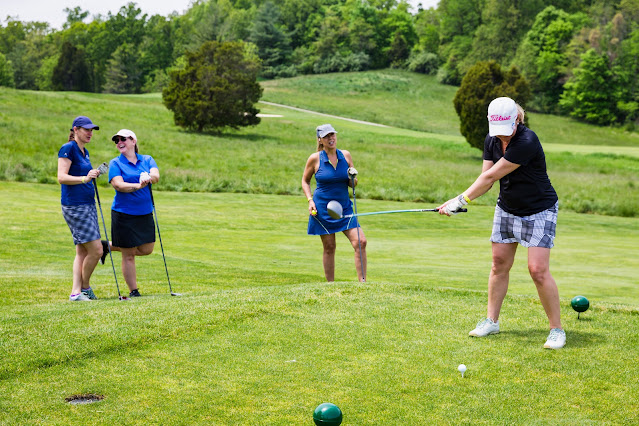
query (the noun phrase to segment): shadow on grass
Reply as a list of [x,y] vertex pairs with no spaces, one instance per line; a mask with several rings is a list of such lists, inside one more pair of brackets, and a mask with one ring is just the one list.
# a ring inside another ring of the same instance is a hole
[[[566,330],[566,348],[582,348],[594,346],[597,346],[605,342],[605,338],[602,334],[589,332],[577,331],[570,328]],[[544,342],[548,335],[549,330],[528,330],[522,329],[520,330],[514,330],[500,331],[500,335],[507,337],[512,336],[526,344],[539,344],[540,342]]]

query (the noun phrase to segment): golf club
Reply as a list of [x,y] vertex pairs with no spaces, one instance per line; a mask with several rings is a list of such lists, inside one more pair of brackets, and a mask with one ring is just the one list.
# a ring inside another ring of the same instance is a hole
[[[112,252],[110,248],[109,240],[106,227],[102,209],[101,207],[101,203],[97,186],[97,181],[94,177],[93,183],[100,212],[103,224],[104,231],[107,244],[115,281],[119,300],[123,301],[125,300],[129,300],[129,298],[125,296],[122,296],[120,291],[116,273],[112,256]],[[98,168],[100,175],[105,174],[108,168],[107,163],[102,163]]]
[[156,226],[158,233],[158,237],[160,241],[161,248],[165,269],[169,286],[171,296],[182,296],[182,294],[173,292],[172,289],[170,280],[167,266],[161,237],[159,223],[157,218],[157,214],[155,206],[153,194],[152,189],[152,184],[148,184],[154,213],[155,215],[155,220]]
[[[364,216],[371,215],[375,215],[396,213],[419,212],[438,212],[438,209],[417,209],[395,210],[388,211],[370,212],[358,214],[355,208],[355,214],[345,215],[342,214],[343,210],[341,204],[334,200],[333,200],[328,203],[327,208],[328,214],[334,219],[346,218]],[[467,209],[461,209],[456,212],[458,213],[467,212]]]
[[[362,274],[362,278],[363,282],[366,282],[365,271],[363,265],[360,236],[359,228],[359,224],[358,222],[357,232],[359,251],[360,261],[360,265]],[[355,191],[355,175],[350,175],[352,186],[353,200],[355,216],[357,216],[357,211]],[[330,216],[330,211],[329,214]]]

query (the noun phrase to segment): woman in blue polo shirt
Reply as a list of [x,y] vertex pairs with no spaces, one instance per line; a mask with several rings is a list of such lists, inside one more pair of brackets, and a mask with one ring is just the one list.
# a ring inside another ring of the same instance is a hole
[[79,116],[74,119],[70,132],[68,142],[61,147],[58,154],[58,165],[57,178],[61,186],[61,195],[62,213],[70,229],[76,248],[76,254],[73,266],[73,278],[72,291],[70,297],[70,301],[88,301],[96,298],[89,284],[91,275],[100,259],[104,262],[104,244],[101,244],[97,213],[95,205],[93,180],[99,176],[100,172],[92,167],[88,150],[86,146],[90,143],[94,130],[99,130],[99,126],[95,125],[87,116]]
[[138,154],[137,137],[133,131],[126,129],[122,129],[112,137],[120,154],[109,163],[109,181],[115,189],[116,193],[112,207],[112,250],[122,252],[122,272],[130,292],[130,297],[140,297],[136,275],[135,256],[147,256],[153,252],[155,240],[155,226],[153,218],[153,206],[149,185],[159,181],[159,169],[154,159],[150,156]]

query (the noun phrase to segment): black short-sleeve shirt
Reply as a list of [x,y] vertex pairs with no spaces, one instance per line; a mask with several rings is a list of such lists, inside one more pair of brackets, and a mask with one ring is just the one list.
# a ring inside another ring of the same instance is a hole
[[483,159],[495,163],[503,157],[510,162],[520,165],[517,169],[500,179],[500,191],[497,205],[507,212],[517,216],[528,216],[550,208],[557,202],[558,198],[547,174],[545,155],[539,139],[535,133],[520,123],[515,134],[509,143],[504,153],[502,149],[501,141],[496,137],[487,136],[485,140]]

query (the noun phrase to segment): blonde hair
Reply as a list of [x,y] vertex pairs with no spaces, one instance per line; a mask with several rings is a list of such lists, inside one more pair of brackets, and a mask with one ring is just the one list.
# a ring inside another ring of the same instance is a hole
[[525,118],[525,111],[522,106],[517,103],[516,102],[517,111],[518,111],[517,115],[517,119],[519,123],[524,124]]

